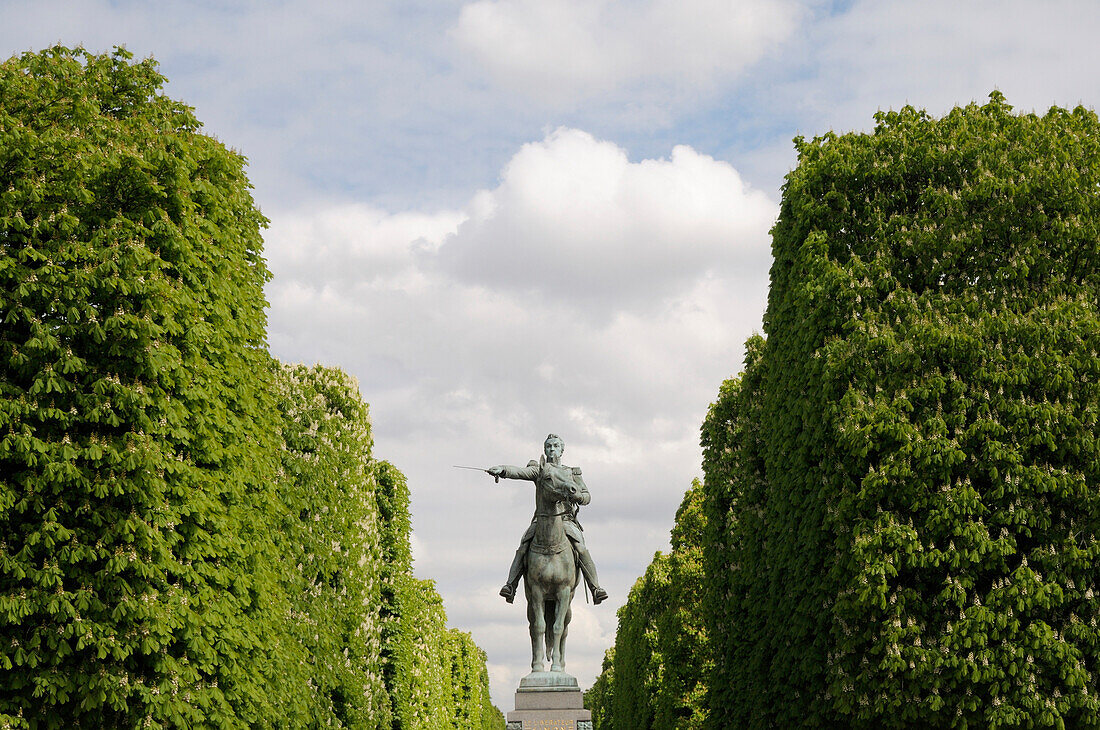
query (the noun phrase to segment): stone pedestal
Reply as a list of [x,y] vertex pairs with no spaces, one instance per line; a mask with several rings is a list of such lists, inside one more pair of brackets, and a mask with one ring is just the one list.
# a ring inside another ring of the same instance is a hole
[[561,672],[533,672],[522,679],[515,696],[515,710],[507,713],[507,730],[592,730],[591,712],[583,708],[583,697],[575,677]]

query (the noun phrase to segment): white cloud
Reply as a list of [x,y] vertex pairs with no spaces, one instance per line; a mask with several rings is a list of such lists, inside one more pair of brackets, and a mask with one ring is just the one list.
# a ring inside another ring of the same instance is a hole
[[[524,146],[508,164],[498,187],[475,195],[467,211],[389,214],[356,205],[274,216],[266,247],[275,279],[269,288],[272,344],[284,356],[310,359],[323,352],[329,361],[362,364],[364,386],[388,386],[366,396],[380,408],[392,383],[415,380],[432,388],[400,396],[424,399],[407,407],[436,409],[453,401],[457,411],[492,413],[501,401],[523,403],[531,411],[557,408],[556,422],[569,421],[605,442],[617,429],[655,439],[669,436],[668,424],[696,416],[726,372],[715,372],[715,362],[739,350],[745,335],[758,323],[768,267],[768,229],[777,211],[774,202],[743,184],[733,167],[679,146],[669,159],[629,162],[624,151],[576,130],[558,130],[539,143]],[[419,419],[408,414],[398,436]]]
[[[357,377],[372,412],[377,452],[409,475],[419,573],[436,579],[455,624],[473,632],[494,665],[527,666],[524,613],[495,597],[532,509],[531,486],[452,469],[452,465],[486,466],[537,459],[545,433],[555,431],[566,439],[565,462],[582,466],[594,500],[582,515],[589,544],[613,601],[580,611],[570,644],[570,670],[590,683],[615,630],[615,609],[657,549],[664,548],[676,507],[699,468],[698,427],[722,379],[739,370],[743,339],[760,324],[769,265],[767,231],[777,211],[776,203],[745,185],[731,165],[679,146],[667,158],[631,162],[623,149],[577,130],[563,129],[518,150],[504,169],[497,187],[476,193],[462,210],[390,213],[360,204],[273,214],[266,245],[274,279],[269,285],[271,346],[280,358],[337,363]],[[494,699],[509,704],[501,680],[494,676]]]
[[461,48],[484,66],[499,83],[546,103],[567,105],[605,93],[656,85],[664,94],[693,95],[728,82],[794,30],[801,12],[792,0],[743,0],[734,4],[723,0],[648,0],[639,4],[609,0],[478,0],[464,6],[452,34]]
[[623,149],[578,130],[558,129],[541,142],[524,145],[506,166],[500,187],[481,196],[480,207],[445,240],[438,253],[438,263],[456,277],[494,289],[540,294],[559,308],[585,308],[603,315],[622,310],[647,312],[708,274],[729,275],[742,266],[756,270],[769,254],[767,230],[776,213],[774,203],[763,193],[748,189],[734,168],[685,146],[674,147],[670,158],[631,163]]
[[406,289],[416,285],[409,278],[413,255],[418,251],[435,252],[447,235],[452,235],[467,214],[459,211],[441,211],[430,214],[407,212],[392,214],[373,206],[358,204],[346,204],[326,207],[309,213],[298,213],[282,217],[267,237],[266,252],[271,269],[293,273],[293,280],[321,284],[375,282],[381,286]]

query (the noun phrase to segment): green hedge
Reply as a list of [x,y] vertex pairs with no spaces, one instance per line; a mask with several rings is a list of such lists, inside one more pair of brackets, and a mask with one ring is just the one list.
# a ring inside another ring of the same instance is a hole
[[106,57],[53,48],[0,63],[0,459],[0,725],[53,727],[198,725],[243,726],[235,717],[253,717],[257,725],[276,724],[281,712],[267,682],[293,652],[265,651],[265,638],[283,607],[271,538],[278,443],[267,364],[263,286],[269,275],[260,255],[262,217],[253,204],[241,157],[203,134],[189,109],[159,94],[163,81],[151,61],[132,64],[124,51]]
[[613,646],[606,650],[602,661],[601,672],[588,690],[584,692],[584,707],[591,711],[594,728],[605,730],[613,727],[614,716],[612,708],[614,701],[614,690],[615,686],[614,671],[615,647]]
[[454,709],[454,720],[453,727],[457,730],[504,730],[504,716],[490,701],[485,653],[474,643],[470,633],[451,628],[447,634],[447,643],[451,660],[450,684],[452,692],[451,704]]
[[333,367],[281,366],[278,380],[279,406],[284,422],[283,471],[279,490],[286,507],[280,547],[286,559],[287,591],[294,603],[287,627],[302,647],[306,663],[300,687],[309,687],[310,723],[320,727],[387,728],[391,726],[390,701],[383,679],[381,594],[383,563],[377,489],[373,474],[369,415],[353,378]]
[[442,603],[433,588],[412,578],[407,486],[397,469],[372,459],[369,415],[353,379],[335,368],[278,365],[266,352],[261,229],[266,223],[251,199],[243,158],[204,134],[189,108],[165,97],[154,61],[134,62],[124,50],[101,56],[59,47],[0,63],[0,511],[0,728],[503,727],[503,717],[489,704],[485,657],[466,634],[446,629]]
[[485,656],[467,633],[447,628],[445,609],[433,583],[413,578],[410,536],[409,492],[404,475],[390,463],[371,459],[371,421],[354,379],[336,368],[287,366],[279,368],[278,391],[286,444],[280,486],[286,517],[279,534],[292,610],[287,628],[301,649],[301,673],[290,688],[307,691],[302,727],[395,728],[405,730],[448,727],[460,730],[503,728],[503,716],[490,704]]
[[706,715],[704,704],[707,677],[710,671],[709,642],[703,622],[701,596],[703,576],[702,551],[704,522],[702,485],[696,481],[683,499],[672,533],[672,551],[668,556],[658,552],[644,574],[630,591],[627,601],[619,610],[615,645],[606,653],[602,672],[585,696],[585,706],[592,711],[594,726],[598,730],[630,730],[651,728],[688,730],[702,728]]
[[712,728],[835,725],[854,727],[1092,727],[1100,723],[1097,693],[1100,530],[1097,418],[1100,407],[1100,319],[1097,315],[1100,227],[1100,121],[1082,108],[1019,116],[995,93],[987,105],[957,108],[939,120],[911,108],[877,115],[875,132],[798,140],[799,166],[788,176],[773,240],[774,260],[763,341],[751,341],[745,375],[726,384],[704,427],[710,578],[706,612],[718,658],[709,701]]

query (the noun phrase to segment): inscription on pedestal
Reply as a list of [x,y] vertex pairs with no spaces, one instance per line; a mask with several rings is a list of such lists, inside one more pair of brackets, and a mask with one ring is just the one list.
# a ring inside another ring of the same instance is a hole
[[593,726],[588,711],[584,710],[550,711],[543,710],[539,711],[525,711],[508,713],[508,718],[506,730],[592,730]]
[[527,719],[520,721],[514,720],[507,723],[506,730],[592,730],[593,726],[591,721],[585,720],[577,720],[567,717],[544,717],[536,719]]

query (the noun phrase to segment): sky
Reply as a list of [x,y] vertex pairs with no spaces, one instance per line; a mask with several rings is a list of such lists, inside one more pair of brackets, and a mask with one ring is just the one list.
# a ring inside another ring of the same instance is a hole
[[451,468],[525,463],[536,458],[549,431],[565,439],[564,463],[581,467],[593,501],[580,512],[588,546],[611,599],[596,608],[577,595],[569,637],[567,669],[587,688],[614,638],[617,611],[657,550],[666,551],[676,508],[700,469],[699,427],[723,380],[741,371],[744,339],[761,329],[770,265],[770,229],[778,212],[784,175],[796,164],[793,137],[873,129],[875,112],[911,104],[937,115],[1000,90],[1019,112],[1100,102],[1100,4],[1090,0],[922,0],[531,0],[267,1],[0,0],[0,58],[61,43],[102,53],[117,45],[159,61],[169,95],[194,107],[207,132],[247,157],[256,203],[270,220],[264,251],[274,277],[268,286],[270,349],[281,360],[338,366],[355,376],[372,411],[376,454],[407,474],[412,495],[416,574],[437,581],[452,626],[468,631],[487,653],[493,701],[506,712],[531,659],[522,599],[509,606],[497,594],[533,509],[533,485]]

